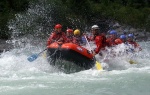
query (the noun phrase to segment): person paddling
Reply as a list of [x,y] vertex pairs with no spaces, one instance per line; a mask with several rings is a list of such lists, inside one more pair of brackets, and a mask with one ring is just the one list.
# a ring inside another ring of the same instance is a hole
[[114,30],[113,30],[109,32],[111,33],[108,34],[110,34],[106,41],[107,43],[108,48],[109,47],[112,47],[118,44],[114,41],[117,39],[117,32]]
[[73,42],[73,30],[69,28],[66,30],[66,35],[67,39],[66,42],[68,43]]
[[124,43],[125,45],[127,43],[127,39],[125,35],[123,34],[121,35],[120,36],[120,37],[115,40],[115,42],[117,45],[120,44]]
[[131,44],[131,46],[134,50],[134,52],[136,48],[137,51],[141,51],[142,49],[138,43],[134,41],[134,35],[132,34],[128,34],[128,38],[127,41],[130,46]]
[[93,36],[93,41],[95,42],[96,46],[97,47],[93,50],[93,54],[94,56],[100,52],[100,50],[105,48],[106,44],[106,39],[105,35],[103,35],[99,29],[99,26],[97,25],[93,25],[91,28],[91,29]]
[[56,24],[54,28],[54,32],[53,30],[50,36],[47,41],[47,46],[54,42],[58,42],[56,43],[61,44],[63,43],[67,40],[66,36],[64,32],[62,32],[62,25],[60,24]]
[[73,31],[75,32],[74,33],[73,42],[74,44],[81,45],[82,41],[81,34],[80,36],[80,31],[81,30],[77,29]]

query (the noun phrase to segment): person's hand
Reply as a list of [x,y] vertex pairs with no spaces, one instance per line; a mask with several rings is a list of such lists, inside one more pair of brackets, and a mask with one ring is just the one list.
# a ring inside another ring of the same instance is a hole
[[99,55],[102,56],[104,55],[100,52]]
[[62,42],[58,42],[57,40],[57,43],[61,45],[62,44],[64,43]]
[[63,41],[63,40],[62,36],[61,38],[58,38],[60,39],[56,41],[59,42]]
[[139,51],[142,51],[142,49],[143,48],[139,47]]
[[83,37],[85,34],[86,33],[82,33]]
[[93,51],[92,50],[92,55],[95,56],[97,54]]

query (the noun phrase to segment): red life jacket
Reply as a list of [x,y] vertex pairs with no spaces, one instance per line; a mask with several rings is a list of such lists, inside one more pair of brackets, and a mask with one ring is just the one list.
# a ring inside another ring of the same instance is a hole
[[73,36],[71,35],[72,36],[67,36],[67,38],[66,42],[68,43],[73,42]]
[[97,47],[94,51],[95,51],[96,54],[99,53],[100,50],[105,48],[106,44],[107,46],[106,39],[105,35],[98,35],[94,37],[94,41]]
[[121,44],[124,42],[119,38],[118,37],[115,41],[116,45]]
[[135,41],[129,41],[127,42],[135,47],[133,48],[135,48],[139,47],[139,43],[138,45]]
[[66,36],[64,32],[58,32],[60,33],[53,32],[48,39],[47,44],[48,45],[49,45],[53,42],[58,41],[59,42],[63,42],[63,43],[67,40]]
[[118,44],[114,41],[117,39],[111,38],[107,38],[106,42],[108,47],[111,47],[116,45]]
[[80,45],[81,43],[81,37],[79,36],[74,36],[73,39],[72,43],[73,42],[75,44]]

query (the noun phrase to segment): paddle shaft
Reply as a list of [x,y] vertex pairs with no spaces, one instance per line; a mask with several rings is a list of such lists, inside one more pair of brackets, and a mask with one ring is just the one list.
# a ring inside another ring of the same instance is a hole
[[44,50],[37,54],[39,55],[46,50],[48,49],[46,47]]
[[[84,36],[88,45],[88,48],[89,46],[91,53],[92,51],[92,49],[88,41],[86,36]],[[94,55],[93,57],[96,62],[96,59]]]
[[88,48],[89,46],[91,53],[92,51],[92,49],[88,41],[86,36],[84,36],[88,45]]
[[[103,70],[102,66],[101,65],[96,59],[95,55],[94,54],[93,58],[95,62],[96,69],[99,70]],[[87,36],[84,36],[86,40],[91,51],[92,53],[92,49],[86,37]]]

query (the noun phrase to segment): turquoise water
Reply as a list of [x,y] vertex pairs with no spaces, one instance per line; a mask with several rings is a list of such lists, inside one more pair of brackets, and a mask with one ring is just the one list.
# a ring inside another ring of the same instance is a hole
[[[75,73],[70,74],[66,74],[50,66],[49,64],[43,56],[41,56],[33,62],[28,62],[26,58],[30,56],[29,51],[28,52],[24,49],[15,49],[8,52],[5,52],[0,55],[0,95],[149,95],[150,93],[150,71],[149,46],[150,48],[149,42],[141,42],[140,45],[142,46],[143,50],[134,60],[138,63],[136,64],[131,65],[125,60],[111,60],[109,64],[113,63],[114,65],[109,67],[109,68],[113,68],[109,71],[106,70],[102,71],[98,71],[94,69],[87,70]],[[41,47],[40,49],[36,49],[31,52],[39,52],[43,49]],[[122,67],[120,67],[120,64],[122,64]],[[123,65],[125,68],[122,69]]]

